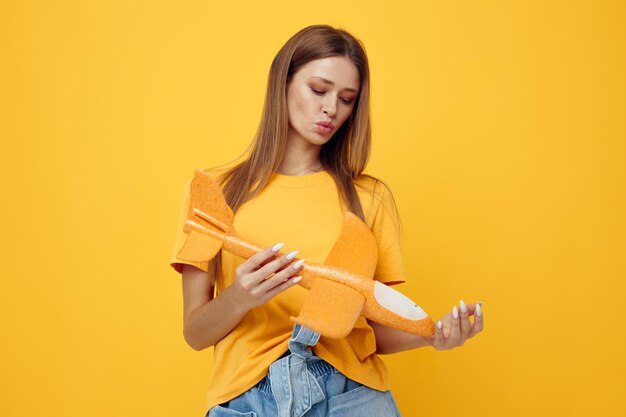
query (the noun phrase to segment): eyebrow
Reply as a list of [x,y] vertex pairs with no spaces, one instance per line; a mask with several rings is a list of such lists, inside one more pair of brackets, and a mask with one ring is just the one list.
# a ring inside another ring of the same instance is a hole
[[[322,77],[318,76],[313,76],[315,77],[310,77],[310,79],[318,79],[325,83],[330,85],[334,85],[335,84],[331,81]],[[358,93],[358,90],[353,88],[345,88],[344,90],[356,93]]]

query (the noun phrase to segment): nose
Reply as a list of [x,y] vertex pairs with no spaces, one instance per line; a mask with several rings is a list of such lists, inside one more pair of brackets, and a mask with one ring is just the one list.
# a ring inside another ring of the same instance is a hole
[[337,106],[336,107],[336,102],[333,98],[329,97],[330,98],[327,98],[323,104],[323,109],[322,107],[323,112],[327,114],[329,117],[333,117],[335,115]]

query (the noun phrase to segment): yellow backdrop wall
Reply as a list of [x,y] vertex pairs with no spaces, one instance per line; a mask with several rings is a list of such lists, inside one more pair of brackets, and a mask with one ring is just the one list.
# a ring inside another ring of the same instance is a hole
[[444,1],[345,1],[332,3],[177,1],[4,1],[0,3],[0,100],[2,247],[0,416],[202,416],[213,351],[195,352],[183,341],[181,279],[167,264],[173,241],[183,182],[196,170],[236,159],[249,143],[258,125],[270,61],[289,36],[308,24],[327,23],[347,29],[362,39],[371,58],[374,148],[369,172],[388,181],[396,197],[404,225],[403,250],[410,281],[400,289],[438,318],[460,300],[485,302],[485,331],[461,348],[445,352],[425,348],[385,357],[403,416],[621,415],[626,404],[623,313],[626,244],[625,7],[620,1]]

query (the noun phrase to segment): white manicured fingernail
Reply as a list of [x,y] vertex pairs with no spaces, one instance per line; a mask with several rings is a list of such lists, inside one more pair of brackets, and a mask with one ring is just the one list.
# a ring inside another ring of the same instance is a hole
[[298,277],[294,277],[292,280],[293,283],[298,283],[302,278],[302,276],[296,276]]
[[304,262],[304,259],[300,259],[293,264],[293,268],[297,270],[297,269],[301,268]]
[[467,309],[466,305],[463,300],[460,300],[460,309],[462,313],[467,313]]
[[482,316],[482,309],[480,305],[481,304],[476,304],[476,315],[478,316]]
[[289,260],[293,259],[299,252],[299,250],[295,250],[293,251],[288,253],[285,257]]
[[456,306],[454,306],[453,309],[453,315],[454,319],[458,319],[458,310]]
[[442,328],[442,322],[440,319],[437,323],[437,327],[440,331]]
[[271,248],[272,252],[278,252],[284,245],[284,243],[282,242],[276,244]]

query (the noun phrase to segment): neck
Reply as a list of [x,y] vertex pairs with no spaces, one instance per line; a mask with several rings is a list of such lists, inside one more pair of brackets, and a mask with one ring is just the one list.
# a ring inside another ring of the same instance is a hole
[[322,171],[322,168],[319,156],[321,146],[315,145],[308,143],[293,143],[296,141],[289,141],[282,160],[277,171],[282,174],[287,175],[305,175],[309,173]]

